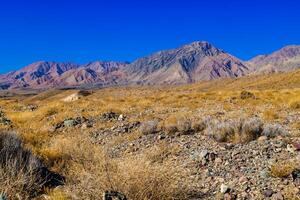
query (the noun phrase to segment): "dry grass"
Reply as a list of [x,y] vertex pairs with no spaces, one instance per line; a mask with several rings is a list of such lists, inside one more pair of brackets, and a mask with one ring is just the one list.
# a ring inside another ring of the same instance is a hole
[[[290,73],[264,76],[244,77],[240,79],[228,79],[174,87],[131,87],[109,88],[94,91],[91,95],[82,98],[77,101],[68,103],[61,101],[65,97],[79,91],[74,90],[66,91],[55,90],[47,91],[31,97],[19,96],[0,100],[0,106],[4,111],[7,117],[12,120],[15,130],[19,132],[27,148],[31,149],[34,154],[39,156],[47,166],[58,173],[67,177],[67,182],[60,190],[49,191],[49,196],[53,199],[98,199],[105,190],[116,190],[125,194],[130,199],[185,199],[187,194],[186,182],[189,176],[185,169],[171,160],[180,154],[181,147],[164,143],[158,143],[138,152],[126,151],[118,157],[111,156],[111,150],[128,143],[135,142],[143,136],[154,133],[161,129],[172,137],[190,133],[198,133],[204,131],[219,141],[237,143],[250,141],[262,134],[272,137],[283,133],[281,127],[276,126],[264,127],[252,116],[259,116],[266,121],[281,122],[286,119],[285,111],[297,112],[300,93],[300,71]],[[93,127],[87,130],[72,128],[53,131],[53,126],[69,118],[75,118],[81,116],[88,118],[96,118],[109,111],[125,114],[131,122],[135,121],[146,122],[139,131],[119,135],[112,138],[105,144],[101,145],[92,143],[90,137],[91,133],[100,129],[110,129],[116,122],[96,122]],[[288,166],[278,167],[273,166],[273,172],[284,177],[290,170]],[[32,104],[37,105],[37,109],[32,111],[21,109],[22,105],[29,105]],[[242,91],[248,91],[256,97],[240,99]],[[156,118],[160,123],[147,123]],[[10,129],[11,128],[0,124],[0,128]],[[242,117],[247,120],[236,120]],[[21,177],[26,175],[22,174],[15,177]],[[17,179],[11,181],[17,183]],[[19,108],[19,112],[14,111]]]
[[284,161],[285,162],[280,162],[273,164],[270,168],[270,172],[272,176],[280,178],[285,178],[289,176],[293,171],[296,167],[296,164],[294,162]]

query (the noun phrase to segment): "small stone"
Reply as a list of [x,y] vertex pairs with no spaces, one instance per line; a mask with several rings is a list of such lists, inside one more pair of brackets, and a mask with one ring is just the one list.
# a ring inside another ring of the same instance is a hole
[[215,161],[216,164],[221,164],[222,163],[222,159],[220,158],[216,158]]
[[295,153],[295,149],[296,150],[293,145],[288,144],[287,147],[287,151],[291,153]]
[[118,119],[119,121],[123,121],[125,118],[123,114],[122,114],[120,115],[119,115]]
[[208,150],[202,150],[200,154],[200,158],[202,159],[206,157],[208,154],[209,153]]
[[220,192],[224,194],[228,192],[229,191],[229,187],[227,185],[223,184],[222,183],[220,190]]
[[267,189],[263,191],[263,195],[266,197],[271,197],[274,193],[274,191],[270,189]]
[[260,177],[265,178],[267,178],[269,176],[268,172],[269,171],[264,170],[260,171]]
[[256,140],[259,142],[263,142],[267,140],[268,139],[267,136],[261,136]]
[[227,193],[225,194],[224,195],[224,200],[235,200],[236,198],[236,194],[233,194]]
[[294,143],[292,144],[294,148],[296,151],[300,151],[300,143]]
[[284,199],[283,195],[279,192],[276,193],[272,195],[272,199],[277,200],[284,200]]
[[75,126],[75,120],[71,120],[73,119],[69,120],[65,120],[64,122],[64,126],[67,127],[71,127]]

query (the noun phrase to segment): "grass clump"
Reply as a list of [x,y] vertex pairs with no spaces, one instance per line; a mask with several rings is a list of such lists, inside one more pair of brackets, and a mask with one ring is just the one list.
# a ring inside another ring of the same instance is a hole
[[242,91],[240,95],[240,98],[244,100],[245,99],[255,99],[255,95],[252,93],[248,91]]
[[153,134],[157,132],[158,130],[158,121],[156,120],[151,120],[153,121],[149,121],[142,123],[139,129],[142,134],[144,135]]
[[212,136],[216,141],[221,142],[245,143],[252,141],[263,135],[269,138],[273,138],[280,135],[285,135],[286,131],[281,125],[277,124],[268,124],[264,125],[263,121],[260,118],[254,117],[252,118],[244,119],[240,119],[236,121],[232,120],[222,121],[224,122],[217,121],[213,121],[209,126],[207,130],[208,134]]
[[270,168],[270,173],[273,177],[284,178],[285,178],[292,174],[292,172],[296,169],[296,165],[292,162],[280,162],[273,164]]
[[44,187],[51,187],[55,184],[52,179],[54,176],[47,168],[43,166],[42,162],[29,151],[24,148],[21,141],[15,133],[11,133],[1,132],[0,137],[0,194],[4,194],[8,199],[31,199],[37,196],[42,192]]

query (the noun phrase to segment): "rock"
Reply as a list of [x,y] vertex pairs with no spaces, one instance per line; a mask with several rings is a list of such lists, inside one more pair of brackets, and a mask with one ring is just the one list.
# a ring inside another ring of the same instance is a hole
[[4,194],[0,194],[0,200],[8,200],[8,199]]
[[269,138],[266,136],[261,136],[256,140],[259,142],[263,142],[267,140]]
[[200,153],[200,157],[201,159],[205,158],[208,154],[208,150],[204,149],[206,150],[202,150]]
[[69,120],[65,120],[63,123],[64,126],[67,127],[72,127],[76,126],[76,124],[75,120],[71,119]]
[[62,101],[67,102],[73,102],[78,100],[83,97],[88,96],[92,94],[92,92],[88,91],[81,90],[83,91],[79,91],[76,93],[72,94],[68,96],[63,99],[62,100]]
[[220,188],[220,192],[224,194],[228,192],[229,191],[229,187],[227,185],[223,184],[222,184]]
[[120,116],[119,114],[118,121],[124,121],[125,119],[125,117],[122,113]]
[[76,92],[75,94],[72,94],[63,99],[62,100],[62,101],[67,102],[73,102],[79,100],[80,97],[79,96]]
[[216,164],[221,164],[223,162],[221,158],[216,158],[215,161]]
[[232,193],[226,193],[225,195],[224,193],[224,198],[222,199],[227,200],[236,200],[237,199],[237,195]]
[[277,200],[284,200],[284,198],[282,194],[280,193],[282,192],[276,192],[278,193],[274,193],[272,196],[272,199]]
[[261,172],[259,173],[261,178],[266,178],[270,175],[269,174],[267,170],[261,170],[263,171],[259,171]]
[[296,150],[293,145],[289,144],[287,146],[287,151],[291,153],[295,153]]
[[295,186],[299,187],[297,186],[300,186],[300,170],[298,169],[294,169],[292,173],[292,178],[295,185]]
[[271,197],[274,193],[274,191],[270,189],[267,189],[263,191],[263,195],[266,197]]
[[164,135],[158,135],[157,139],[160,140],[162,140],[166,138],[166,136]]
[[103,200],[127,200],[126,196],[125,195],[115,191],[108,191],[104,192],[103,196]]
[[300,143],[294,143],[292,144],[295,150],[296,151],[300,151]]
[[112,112],[103,113],[100,118],[105,121],[107,121],[118,120],[121,115],[123,116],[121,113],[120,115],[116,113],[111,111]]

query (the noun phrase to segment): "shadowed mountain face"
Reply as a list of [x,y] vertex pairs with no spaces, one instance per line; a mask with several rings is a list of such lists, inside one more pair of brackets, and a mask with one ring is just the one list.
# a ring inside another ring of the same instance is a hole
[[264,73],[281,72],[285,72],[293,70],[300,68],[300,46],[293,45],[291,46],[287,46],[271,54],[267,55],[261,55],[254,58],[247,62],[247,63],[253,72],[258,73]]
[[139,59],[132,63],[120,62],[105,62],[97,61],[82,65],[71,63],[43,62],[36,62],[20,70],[8,73],[0,76],[0,89],[29,88],[48,88],[52,87],[89,86],[121,85],[136,84],[158,85],[165,84],[183,84],[216,79],[221,78],[231,78],[240,77],[252,73],[261,73],[282,72],[300,68],[300,46],[288,46],[269,55],[258,56],[247,62],[243,62],[222,50],[219,49],[207,42],[195,42],[176,49],[161,51]]

